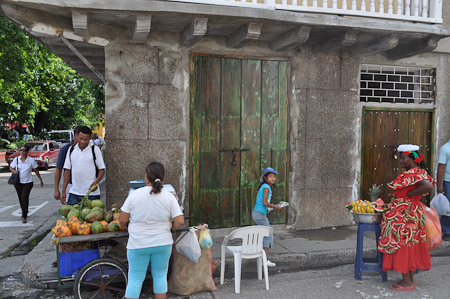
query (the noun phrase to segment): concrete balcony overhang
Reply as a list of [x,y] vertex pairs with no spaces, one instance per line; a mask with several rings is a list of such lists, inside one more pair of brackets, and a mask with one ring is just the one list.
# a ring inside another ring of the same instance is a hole
[[346,47],[353,56],[364,56],[381,53],[393,60],[407,57],[431,51],[437,46],[440,39],[450,36],[450,27],[433,24],[354,17],[253,8],[248,8],[160,1],[128,1],[106,0],[84,1],[56,0],[36,1],[16,0],[12,1],[0,0],[1,12],[48,47],[81,74],[101,84],[105,83],[105,68],[104,47],[111,41],[119,37],[128,39],[131,43],[145,43],[151,32],[167,32],[179,35],[179,44],[184,47],[190,47],[203,38],[218,39],[230,48],[238,48],[252,42],[256,42],[275,51],[283,51],[293,49],[302,45],[309,45],[317,52],[327,52]]

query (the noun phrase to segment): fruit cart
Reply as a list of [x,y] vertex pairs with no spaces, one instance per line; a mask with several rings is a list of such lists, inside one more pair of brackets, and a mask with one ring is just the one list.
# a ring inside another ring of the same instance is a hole
[[[128,231],[118,231],[98,234],[84,235],[78,235],[67,237],[56,238],[57,272],[57,284],[58,288],[69,288],[73,287],[73,293],[76,298],[124,298],[127,283],[127,266],[123,263],[115,259],[105,257],[104,254],[110,249],[112,245],[117,243],[114,239],[128,237]],[[93,244],[94,249],[89,250],[75,251],[64,253],[60,252],[60,246],[74,242],[83,243],[85,242]]]

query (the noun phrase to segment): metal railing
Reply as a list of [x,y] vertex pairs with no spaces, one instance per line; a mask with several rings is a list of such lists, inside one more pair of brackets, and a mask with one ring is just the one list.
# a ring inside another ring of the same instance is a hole
[[396,20],[402,21],[432,23],[442,23],[442,12],[443,0],[168,0],[170,1],[226,6],[247,7],[252,8],[306,12],[337,15]]

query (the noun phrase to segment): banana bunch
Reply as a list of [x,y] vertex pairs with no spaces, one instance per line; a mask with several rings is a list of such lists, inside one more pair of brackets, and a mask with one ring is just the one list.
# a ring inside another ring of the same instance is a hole
[[356,200],[358,201],[353,202],[352,207],[352,212],[357,213],[375,213],[375,209],[376,205],[372,204],[368,201]]

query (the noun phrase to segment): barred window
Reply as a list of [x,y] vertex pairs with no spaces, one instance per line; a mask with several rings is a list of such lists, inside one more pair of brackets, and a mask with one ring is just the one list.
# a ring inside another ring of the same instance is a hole
[[363,102],[411,103],[420,104],[435,104],[435,69],[431,68],[408,67],[377,65],[364,64],[361,66],[360,83],[360,101]]

